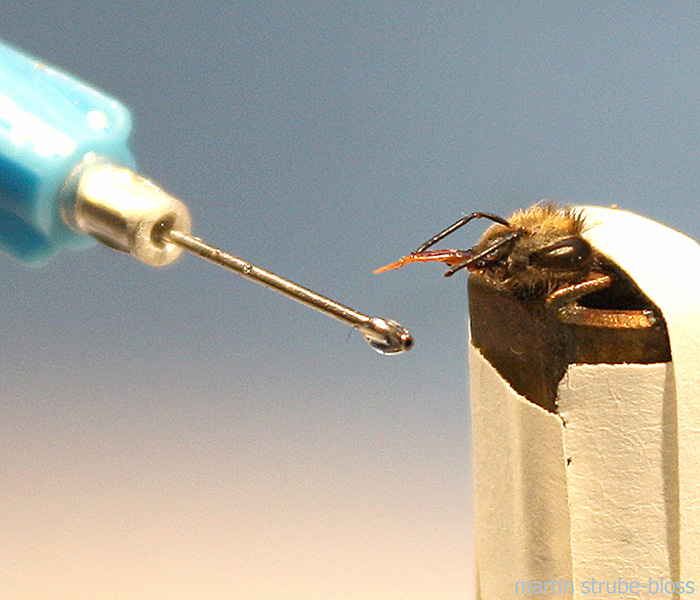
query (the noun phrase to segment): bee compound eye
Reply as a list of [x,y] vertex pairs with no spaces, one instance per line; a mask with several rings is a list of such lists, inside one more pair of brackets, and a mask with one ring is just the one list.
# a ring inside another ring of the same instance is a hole
[[575,270],[586,267],[590,264],[592,257],[592,249],[589,243],[580,237],[570,237],[559,241],[545,248],[534,253],[531,258],[531,263],[540,267],[558,270]]

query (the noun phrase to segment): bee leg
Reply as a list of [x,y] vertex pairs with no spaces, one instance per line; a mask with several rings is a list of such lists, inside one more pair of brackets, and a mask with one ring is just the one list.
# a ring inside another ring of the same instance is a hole
[[493,214],[482,212],[473,212],[473,213],[460,219],[448,227],[425,242],[414,251],[414,254],[422,252],[444,238],[465,225],[473,219],[485,218],[510,228],[510,224],[503,218]]
[[611,279],[608,275],[594,274],[593,278],[590,278],[582,282],[564,287],[556,290],[548,295],[545,301],[545,305],[549,308],[557,311],[566,306],[574,304],[581,298],[589,294],[609,287],[611,283]]
[[573,325],[579,325],[609,328],[635,329],[652,327],[656,322],[656,318],[651,310],[629,310],[592,308],[579,305],[577,301],[584,296],[594,292],[602,290],[610,286],[611,282],[610,276],[602,274],[594,274],[592,278],[579,283],[556,290],[547,296],[545,300],[545,306],[556,312],[557,316],[562,322]]

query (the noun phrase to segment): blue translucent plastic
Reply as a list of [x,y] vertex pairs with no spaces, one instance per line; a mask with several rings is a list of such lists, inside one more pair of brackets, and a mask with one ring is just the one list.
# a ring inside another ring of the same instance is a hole
[[61,247],[83,247],[92,243],[92,238],[72,231],[62,221],[59,203],[60,191],[70,173],[90,151],[132,168],[133,159],[127,145],[131,124],[130,114],[122,104],[69,75],[0,42],[0,249],[24,261],[38,263],[46,262]]

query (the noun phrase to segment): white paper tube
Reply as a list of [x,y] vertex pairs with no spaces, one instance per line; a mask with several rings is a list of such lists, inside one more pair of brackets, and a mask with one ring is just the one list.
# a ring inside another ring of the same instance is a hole
[[470,354],[475,466],[476,548],[480,599],[489,600],[508,598],[672,598],[661,586],[670,584],[678,591],[689,592],[688,583],[700,588],[700,355],[697,347],[700,340],[700,279],[692,275],[700,259],[700,245],[679,233],[631,213],[611,209],[587,208],[587,240],[621,267],[661,311],[667,325],[673,362],[643,365],[570,365],[557,391],[557,414],[543,410],[516,393],[475,347]]

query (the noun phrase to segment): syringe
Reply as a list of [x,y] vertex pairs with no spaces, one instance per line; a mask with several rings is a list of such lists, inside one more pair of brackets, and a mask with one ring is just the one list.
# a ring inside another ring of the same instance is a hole
[[210,245],[191,235],[191,223],[188,209],[184,204],[132,170],[134,162],[127,144],[131,123],[129,112],[122,104],[72,77],[0,42],[0,248],[26,262],[44,263],[61,247],[85,247],[88,235],[115,249],[129,253],[149,265],[162,266],[173,262],[185,250],[238,273],[358,329],[374,349],[383,354],[396,354],[412,348],[413,340],[408,330],[392,320],[372,318]]

